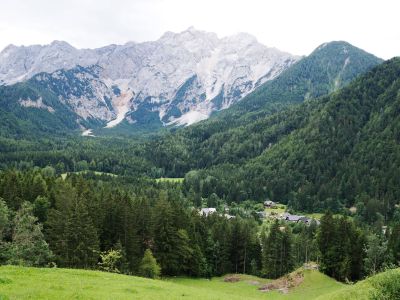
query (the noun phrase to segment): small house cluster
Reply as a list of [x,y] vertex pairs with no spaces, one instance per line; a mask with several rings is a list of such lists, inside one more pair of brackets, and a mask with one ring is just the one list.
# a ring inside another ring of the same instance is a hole
[[[283,220],[288,222],[297,223],[303,223],[309,225],[313,221],[315,221],[319,226],[320,222],[318,220],[301,215],[293,215],[287,212],[279,214],[275,212],[267,213],[264,211],[260,212],[257,212],[257,214],[261,219],[267,218]],[[277,208],[278,203],[275,202],[268,199],[264,202],[264,207],[273,209]]]
[[298,223],[303,223],[309,225],[314,220],[318,226],[320,222],[319,221],[305,216],[299,215],[293,215],[289,213],[285,213],[281,214],[281,219],[285,220],[289,222]]
[[[216,208],[202,208],[199,212],[200,215],[207,217],[212,214],[217,213],[217,212]],[[235,216],[230,215],[226,213],[222,215],[229,220],[230,219],[234,218]]]

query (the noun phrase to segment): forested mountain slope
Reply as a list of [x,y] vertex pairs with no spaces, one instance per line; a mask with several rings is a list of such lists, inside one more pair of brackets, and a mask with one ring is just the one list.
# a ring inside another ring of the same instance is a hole
[[[296,103],[326,95],[346,85],[356,77],[382,62],[383,60],[352,45],[343,41],[333,41],[319,46],[308,56],[300,60],[281,74],[276,79],[266,83],[258,89],[230,108],[219,113],[212,121],[232,127],[235,124],[247,124],[249,120],[259,118],[274,112],[283,105]],[[210,127],[212,123],[210,119]]]
[[[275,143],[280,137],[299,127],[304,120],[304,116],[293,115],[292,108],[287,108],[311,98],[315,98],[337,90],[382,61],[374,56],[345,42],[331,42],[320,46],[310,55],[299,61],[275,79],[267,83],[246,97],[240,102],[208,120],[181,130],[167,138],[161,139],[156,147],[151,147],[149,157],[156,160],[157,165],[162,167],[168,176],[179,176],[193,168],[204,168],[223,163],[240,164],[249,159],[258,156],[271,144]],[[278,112],[286,108],[285,113]]]
[[11,85],[0,86],[0,111],[2,118],[0,129],[4,136],[19,138],[51,137],[65,135],[65,133],[80,134],[80,130],[89,127],[104,126],[106,123],[100,119],[115,116],[109,110],[114,93],[109,91],[107,86],[99,79],[100,68],[95,66],[86,68],[78,66],[69,70],[62,69],[52,73],[39,73],[28,80]]
[[[326,97],[305,103],[297,107],[273,116],[268,119],[272,124],[276,124],[275,133],[280,132],[278,139],[275,134],[266,135],[269,145],[259,156],[240,165],[224,164],[209,169],[190,174],[193,182],[189,188],[196,188],[198,180],[216,182],[207,187],[207,193],[216,191],[219,195],[238,200],[250,198],[261,199],[269,196],[274,200],[289,204],[296,209],[311,210],[330,208],[336,210],[343,206],[359,205],[361,210],[376,207],[384,217],[389,215],[400,196],[400,190],[398,186],[400,170],[400,120],[399,116],[400,106],[400,58],[395,58],[384,63],[356,80],[349,86]],[[282,128],[283,133],[277,129]]]

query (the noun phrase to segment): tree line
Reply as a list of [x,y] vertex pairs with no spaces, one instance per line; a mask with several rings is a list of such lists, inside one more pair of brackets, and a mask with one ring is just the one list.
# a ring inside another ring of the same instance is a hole
[[[229,211],[234,217],[228,219],[224,211],[206,216],[200,214],[191,195],[185,193],[182,184],[158,183],[144,179],[129,180],[120,178],[87,178],[83,175],[72,175],[63,180],[48,168],[38,168],[23,172],[12,170],[0,172],[0,211],[1,263],[35,266],[52,266],[101,270],[153,277],[159,274],[163,276],[182,275],[198,277],[218,276],[229,273],[244,273],[273,278],[279,277],[310,261],[318,262],[323,272],[339,280],[357,280],[365,276],[399,264],[400,248],[400,210],[396,210],[395,217],[387,228],[378,223],[368,224],[361,215],[336,217],[329,213],[325,214],[319,226],[315,221],[308,225],[301,223],[292,224],[282,221],[268,222],[259,220],[252,214],[242,214],[234,205]],[[217,200],[202,199],[203,205]],[[247,209],[253,209],[247,203]]]

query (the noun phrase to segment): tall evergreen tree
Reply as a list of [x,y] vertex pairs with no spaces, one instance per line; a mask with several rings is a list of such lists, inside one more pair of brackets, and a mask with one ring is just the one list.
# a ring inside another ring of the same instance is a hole
[[400,219],[398,224],[397,222],[393,227],[390,234],[388,245],[389,250],[393,259],[393,263],[400,265]]
[[0,243],[2,242],[5,231],[8,228],[9,224],[9,211],[7,206],[5,202],[1,197],[0,199]]
[[97,230],[89,214],[85,203],[85,199],[78,199],[75,189],[68,183],[59,182],[59,191],[56,196],[55,208],[51,209],[46,224],[47,231],[47,236],[50,242],[50,246],[56,256],[56,261],[60,266],[64,266],[78,268],[91,268],[96,266],[99,255],[99,243]]
[[66,225],[66,235],[69,258],[68,264],[72,267],[85,268],[91,268],[95,267],[99,256],[99,243],[96,229],[84,203],[77,201],[72,209]]
[[10,257],[7,263],[28,266],[44,266],[50,262],[52,258],[52,254],[44,238],[41,225],[37,223],[37,218],[33,216],[33,209],[31,204],[27,202],[24,202],[14,218],[14,227],[12,237],[12,242],[10,246]]
[[321,270],[328,275],[342,281],[349,280],[356,280],[361,278],[363,269],[364,249],[364,239],[360,230],[355,226],[353,222],[347,219],[346,217],[334,218],[332,213],[327,212],[321,219],[321,224],[317,236],[317,242],[321,254],[320,267]]
[[178,273],[180,262],[177,255],[174,253],[176,245],[177,239],[177,229],[174,225],[173,220],[173,210],[170,204],[167,199],[163,197],[157,203],[154,209],[154,248],[155,256],[160,265],[163,274],[174,275]]
[[291,233],[289,228],[285,226],[280,226],[280,225],[277,219],[270,228],[268,235],[264,235],[262,254],[262,258],[263,268],[262,272],[266,277],[271,278],[277,278],[293,270],[292,240]]

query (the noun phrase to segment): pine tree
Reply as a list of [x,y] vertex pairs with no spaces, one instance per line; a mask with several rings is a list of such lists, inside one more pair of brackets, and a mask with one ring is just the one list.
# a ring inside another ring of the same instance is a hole
[[211,228],[211,236],[208,242],[210,250],[208,255],[208,259],[216,275],[220,276],[227,273],[232,272],[232,264],[230,258],[230,250],[232,247],[231,243],[232,227],[231,223],[223,217],[213,216],[215,218],[215,222]]
[[400,265],[400,221],[399,219],[399,223],[394,225],[392,229],[390,234],[388,246],[389,250],[390,251],[394,261],[393,261],[396,265]]
[[29,198],[26,199],[28,199],[32,202],[39,196],[45,196],[47,192],[47,186],[46,181],[45,181],[40,173],[39,173],[34,176],[34,177],[31,184],[27,187],[27,189],[29,192]]
[[85,268],[91,268],[96,265],[99,254],[99,243],[96,229],[84,204],[85,203],[77,202],[71,212],[66,225],[66,235],[69,258],[68,264],[72,267]]
[[50,202],[47,197],[43,196],[38,196],[35,200],[33,204],[34,205],[33,210],[34,214],[38,219],[40,223],[44,223],[47,219],[48,210],[50,206]]
[[46,242],[42,233],[42,226],[37,223],[37,218],[33,216],[33,210],[32,205],[28,202],[24,202],[14,218],[14,226],[10,251],[10,257],[7,263],[28,266],[44,266],[50,262],[52,258],[52,254],[47,243]]
[[[188,235],[185,229],[179,229],[176,234],[176,241],[175,245],[174,254],[178,259],[178,261],[180,261],[179,267],[177,271],[177,274],[182,274],[189,273],[193,266],[194,265],[191,265],[193,253],[193,249]],[[195,266],[196,268],[199,266]]]
[[136,198],[133,203],[134,219],[134,224],[133,226],[137,236],[138,240],[138,252],[141,258],[142,257],[146,249],[152,247],[154,242],[153,239],[153,233],[152,212],[151,207],[149,199],[140,197],[142,198]]
[[0,199],[0,243],[2,242],[5,230],[8,228],[9,224],[9,211],[7,206],[5,202],[1,197]]
[[262,263],[263,267],[262,271],[263,275],[269,278],[277,278],[293,270],[292,242],[291,234],[289,228],[285,227],[281,227],[277,219],[271,227],[268,235],[264,235],[263,241],[262,258]]
[[56,256],[56,260],[57,264],[64,267],[85,268],[91,268],[96,266],[99,253],[99,242],[97,230],[89,214],[83,199],[78,199],[76,192],[72,186],[68,183],[60,183],[58,192],[56,198],[55,208],[50,210],[46,224],[47,231],[47,236],[50,242],[50,246]]
[[[187,231],[183,228],[188,228],[188,218],[183,207],[179,204],[180,202],[175,200],[173,208],[170,202],[166,200],[166,196],[161,194],[159,200],[154,209],[154,245],[155,255],[160,264],[164,274],[173,275],[182,274],[190,270],[189,264],[193,254],[193,251]],[[172,193],[169,197],[173,197]]]
[[163,274],[176,275],[179,268],[180,262],[174,252],[176,244],[176,236],[177,228],[174,227],[173,219],[173,215],[172,208],[170,204],[165,198],[161,198],[157,203],[154,209],[154,248],[155,256],[160,265]]
[[139,274],[144,277],[151,278],[157,278],[160,276],[161,270],[160,266],[159,266],[150,249],[147,249],[145,252],[139,268]]
[[347,219],[346,217],[334,218],[331,213],[326,213],[321,219],[321,224],[317,236],[318,247],[321,254],[320,267],[321,271],[330,276],[342,281],[349,280],[358,280],[362,275],[364,252],[364,239],[362,234],[359,229],[356,228],[353,222]]
[[337,264],[339,260],[338,257],[338,251],[337,247],[338,245],[337,228],[336,223],[333,217],[332,213],[328,212],[321,218],[319,231],[317,235],[317,240],[319,248],[321,254],[320,269],[325,273],[331,276],[335,275],[337,268],[338,270]]

